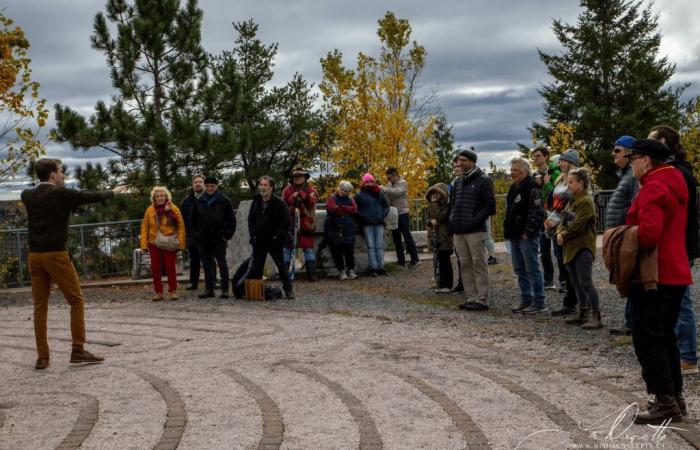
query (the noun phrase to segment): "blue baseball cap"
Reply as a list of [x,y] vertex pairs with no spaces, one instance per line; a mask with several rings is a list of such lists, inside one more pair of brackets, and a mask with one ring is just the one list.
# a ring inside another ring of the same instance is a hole
[[614,146],[617,147],[623,147],[628,149],[632,148],[636,141],[634,137],[626,135],[619,137],[615,142]]

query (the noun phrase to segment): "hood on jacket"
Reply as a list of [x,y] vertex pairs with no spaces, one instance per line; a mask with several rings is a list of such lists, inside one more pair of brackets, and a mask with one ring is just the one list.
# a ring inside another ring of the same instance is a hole
[[441,197],[443,202],[447,202],[448,198],[448,185],[444,183],[437,183],[429,188],[426,193],[425,199],[430,203],[430,198],[433,193],[438,193]]
[[643,186],[652,185],[656,183],[660,183],[669,187],[669,191],[678,198],[680,204],[685,206],[688,202],[688,188],[684,178],[682,172],[670,165],[662,165],[647,171],[641,178],[639,183]]

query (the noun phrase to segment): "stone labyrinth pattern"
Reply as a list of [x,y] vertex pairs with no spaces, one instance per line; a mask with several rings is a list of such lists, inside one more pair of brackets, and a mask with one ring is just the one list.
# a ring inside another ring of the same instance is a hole
[[[0,362],[0,449],[190,449],[213,448],[267,449],[366,449],[435,448],[439,449],[576,448],[606,448],[605,438],[615,417],[628,405],[639,401],[638,392],[585,366],[576,366],[517,349],[517,338],[500,337],[497,344],[476,331],[427,322],[417,324],[331,314],[297,313],[241,304],[213,309],[182,303],[161,308],[143,304],[87,308],[88,348],[106,356],[106,364],[77,368],[69,367],[68,323],[65,310],[50,310],[51,367],[42,373],[32,369],[35,356],[30,307],[8,309],[0,318],[2,358]],[[663,435],[663,448],[700,448],[697,425],[690,421]],[[651,439],[655,432],[645,427],[632,426],[627,434]]]

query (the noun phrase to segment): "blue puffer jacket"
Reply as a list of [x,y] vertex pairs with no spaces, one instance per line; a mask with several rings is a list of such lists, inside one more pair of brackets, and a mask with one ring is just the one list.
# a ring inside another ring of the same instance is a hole
[[384,223],[384,218],[388,215],[390,207],[388,201],[381,193],[379,187],[374,186],[370,187],[363,187],[361,191],[355,195],[355,200],[358,210],[357,215],[362,225],[380,225]]
[[326,204],[327,216],[324,228],[324,234],[331,245],[346,244],[351,245],[355,243],[356,225],[355,216],[357,212],[357,207],[355,201],[349,196],[341,196],[334,194],[328,198]]

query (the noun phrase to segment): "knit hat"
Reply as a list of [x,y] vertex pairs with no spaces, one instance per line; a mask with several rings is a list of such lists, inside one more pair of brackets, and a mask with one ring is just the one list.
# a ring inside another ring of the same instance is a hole
[[565,161],[577,167],[581,166],[580,165],[580,159],[578,151],[574,149],[569,149],[562,153],[560,157],[560,161]]
[[217,178],[212,176],[207,176],[204,180],[204,184],[213,184],[218,185],[219,182]]
[[351,192],[353,188],[352,184],[348,181],[346,180],[342,180],[339,184],[339,189],[349,193]]
[[668,157],[672,155],[672,151],[661,141],[654,139],[641,139],[636,141],[632,148],[631,152],[624,156],[628,158],[632,155],[636,154],[649,156],[652,159],[658,161],[665,161]]
[[622,147],[626,149],[631,149],[634,144],[635,144],[636,140],[634,137],[626,135],[619,137],[615,142],[614,147]]
[[302,168],[298,167],[293,169],[292,174],[291,173],[292,178],[298,176],[304,176],[307,181],[310,177],[310,173]]
[[362,184],[365,184],[370,182],[374,183],[375,181],[375,179],[371,173],[365,173],[362,177]]
[[476,163],[477,161],[477,153],[474,151],[470,149],[463,149],[459,151],[459,156],[462,156],[467,158],[471,160]]

